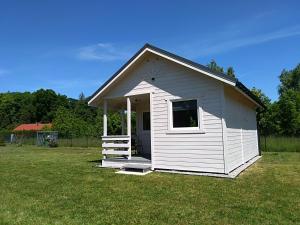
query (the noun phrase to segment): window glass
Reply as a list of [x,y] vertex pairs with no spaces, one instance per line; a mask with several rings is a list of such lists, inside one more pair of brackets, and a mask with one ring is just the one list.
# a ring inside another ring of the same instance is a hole
[[150,130],[150,112],[143,112],[143,130]]
[[176,101],[172,102],[173,120],[173,126],[174,128],[185,127],[198,127],[198,115],[197,104],[197,100],[188,100],[186,101]]

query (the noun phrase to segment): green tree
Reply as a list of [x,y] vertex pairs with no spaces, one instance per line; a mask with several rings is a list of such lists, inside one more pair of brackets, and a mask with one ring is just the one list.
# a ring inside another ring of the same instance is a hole
[[114,135],[121,134],[122,130],[121,125],[121,116],[119,112],[110,112],[108,116],[108,133],[112,135]]
[[227,72],[226,73],[227,75],[232,77],[235,78],[235,73],[233,67],[232,68],[231,66],[227,68]]
[[0,129],[6,129],[6,128],[10,129],[14,127],[16,125],[20,123],[28,123],[33,122],[35,118],[34,113],[35,115],[35,110],[33,104],[33,100],[32,96],[29,92],[21,93],[16,92],[14,93],[6,93],[0,94]]
[[212,71],[217,72],[223,73],[224,71],[223,67],[219,66],[213,58],[208,65],[207,63],[207,67],[211,69]]
[[279,77],[281,84],[280,82],[279,89],[279,93],[280,95],[284,93],[285,91],[289,90],[300,91],[300,64],[298,64],[294,69],[287,71],[289,70],[283,70],[280,76]]
[[[214,59],[212,59],[208,65],[207,63],[207,67],[213,71],[219,73],[224,73],[224,68],[218,65]],[[235,77],[235,72],[233,68],[233,66],[232,68],[231,66],[227,68],[226,73],[229,76],[235,78],[236,76]]]
[[89,130],[90,128],[89,124],[80,118],[76,117],[76,115],[71,110],[61,106],[57,111],[54,118],[53,123],[53,129],[58,131],[62,136],[67,137],[76,137],[85,136],[89,134]]
[[99,109],[98,107],[97,112],[93,126],[93,136],[97,137],[101,137],[103,134],[103,111],[100,107]]
[[35,107],[36,111],[36,121],[39,122],[51,122],[58,107],[61,106],[67,107],[69,102],[66,96],[58,95],[52,90],[48,89],[47,90],[41,89],[33,93],[34,98],[33,103]]
[[288,89],[290,90],[285,90],[281,95],[278,102],[278,113],[280,120],[281,134],[286,135],[291,135],[293,136],[300,135],[300,92],[292,89]]
[[279,89],[278,112],[278,116],[280,120],[280,134],[287,135],[300,135],[300,63],[294,69],[290,70],[283,70],[279,77],[280,81]]
[[266,109],[262,110],[259,110],[258,115],[257,113],[258,128],[261,134],[264,135],[269,135],[277,133],[279,133],[280,129],[280,123],[278,115],[278,106],[276,103],[272,103],[270,98],[263,93],[262,90],[261,90],[254,87],[250,91],[259,98],[264,105],[265,105]]
[[83,93],[82,92],[79,96],[79,100],[74,102],[73,104],[74,112],[76,115],[78,117],[82,119],[90,124],[93,124],[95,120],[95,118],[97,114],[97,109],[93,107],[88,106],[88,102]]

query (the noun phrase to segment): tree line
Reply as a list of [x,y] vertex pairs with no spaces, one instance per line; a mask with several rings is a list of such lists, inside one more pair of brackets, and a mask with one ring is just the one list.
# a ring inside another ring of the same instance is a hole
[[[84,94],[80,94],[79,99],[75,100],[63,95],[58,94],[52,90],[41,89],[31,93],[27,92],[22,93],[16,92],[0,93],[0,131],[5,131],[9,132],[18,125],[24,123],[34,123],[38,122],[45,123],[53,122],[53,129],[59,131],[60,137],[72,137],[93,136],[98,137],[102,135],[102,123],[103,114],[101,109],[87,106],[88,101]],[[272,102],[260,89],[252,88],[252,92],[259,97],[266,107],[264,111],[258,113],[259,129],[261,134],[268,136],[272,135],[289,136],[300,136],[300,64],[291,70],[283,70],[279,76],[280,84],[278,88],[279,97],[277,101]],[[109,112],[108,131],[111,134],[121,134],[121,120],[119,112]],[[235,72],[231,66],[226,71],[213,60],[207,66],[214,71],[225,73],[230,76],[235,77]]]
[[259,128],[262,134],[266,136],[274,135],[289,136],[300,136],[300,63],[294,69],[288,70],[283,70],[279,76],[280,84],[278,88],[279,97],[277,101],[272,102],[269,97],[264,94],[261,90],[254,88],[252,90],[253,93],[257,95],[266,106],[266,110],[258,114]]
[[[49,89],[41,89],[32,93],[28,92],[21,93],[17,92],[0,93],[0,133],[9,133],[17,126],[24,123],[53,123],[53,129],[59,132],[60,137],[72,137],[93,136],[98,137],[102,135],[102,122],[103,114],[101,109],[88,106],[88,99],[81,93],[78,100],[69,98],[67,96],[58,94],[54,91]],[[109,112],[108,132],[113,133],[111,134],[118,133],[121,129],[121,119],[119,114],[115,112]]]

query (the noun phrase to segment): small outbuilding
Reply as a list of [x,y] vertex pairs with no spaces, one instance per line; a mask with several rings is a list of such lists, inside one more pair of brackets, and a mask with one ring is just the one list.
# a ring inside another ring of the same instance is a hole
[[54,141],[56,142],[58,138],[58,132],[54,131],[47,131],[44,129],[49,129],[53,128],[51,123],[33,123],[31,124],[21,124],[15,128],[14,128],[10,137],[10,143],[18,143],[20,144],[27,143],[29,139],[30,141],[28,142],[33,143],[36,138],[36,144],[39,145],[48,145],[49,140]]
[[52,126],[52,124],[50,123],[34,123],[30,124],[22,124],[16,127],[13,131],[40,131],[46,128],[51,128]]
[[[256,114],[257,109],[264,107],[258,98],[237,79],[222,73],[217,73],[204,66],[151,45],[146,44],[123,66],[91,96],[89,105],[103,108],[104,115],[103,120],[102,152],[103,156],[102,167],[110,167],[121,168],[129,164],[140,164],[147,165],[153,170],[215,175],[221,174],[228,176],[235,173],[237,168],[244,168],[259,158],[259,151]],[[118,110],[122,116],[122,132],[118,135],[110,135],[107,130],[108,110]],[[136,130],[132,131],[131,116],[133,110],[136,114]],[[132,148],[137,148],[139,157],[133,156]]]

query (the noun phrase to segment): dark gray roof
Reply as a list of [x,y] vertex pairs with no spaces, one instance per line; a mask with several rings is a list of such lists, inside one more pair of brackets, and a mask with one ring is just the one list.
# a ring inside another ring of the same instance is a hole
[[147,48],[155,51],[167,56],[199,69],[212,74],[223,79],[230,81],[235,83],[237,88],[238,88],[244,93],[264,108],[265,108],[264,104],[260,101],[260,99],[256,96],[244,85],[235,78],[220,72],[216,72],[205,66],[182,57],[174,54],[162,49],[146,43],[137,53],[133,56],[115,73],[95,92],[88,98],[91,99],[99,92],[112,80],[125,68],[142,52]]

